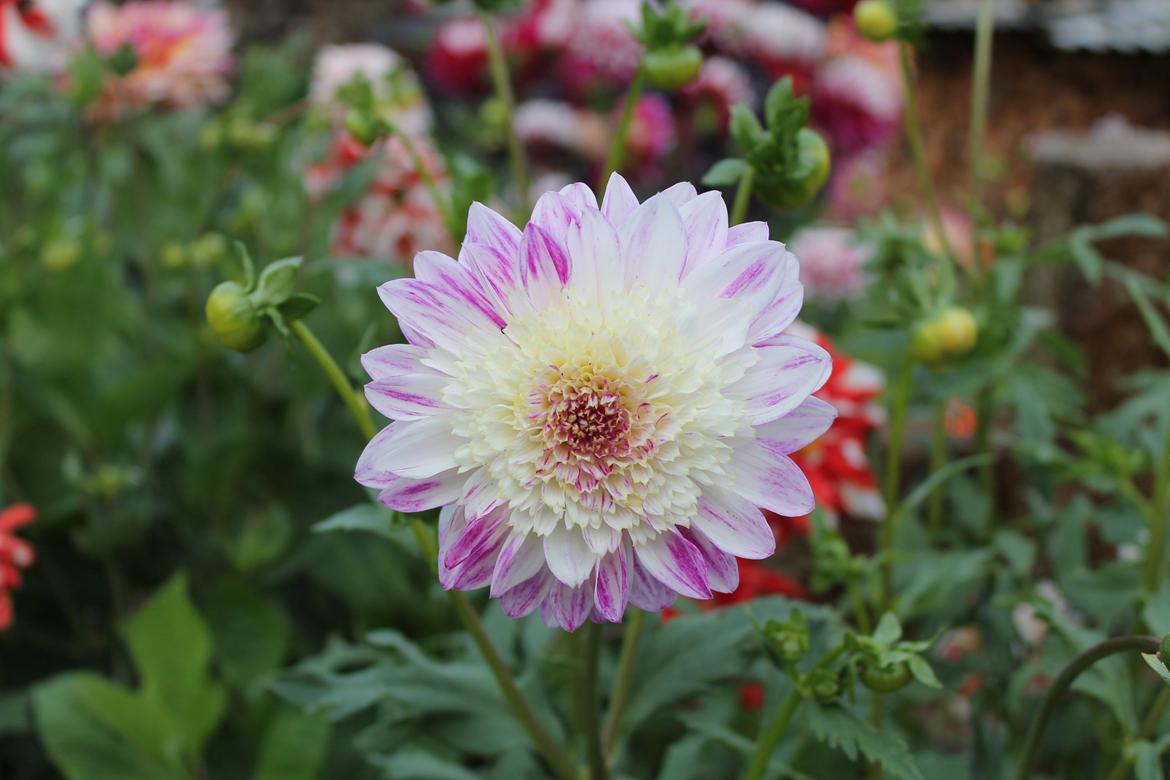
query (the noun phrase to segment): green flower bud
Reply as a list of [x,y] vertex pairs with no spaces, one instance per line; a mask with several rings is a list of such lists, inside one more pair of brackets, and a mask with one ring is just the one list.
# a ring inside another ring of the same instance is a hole
[[773,206],[780,208],[795,208],[805,205],[815,197],[827,180],[830,172],[830,152],[827,144],[821,134],[803,126],[796,134],[797,153],[796,164],[786,171],[777,171],[775,180],[769,181],[768,171],[762,171],[758,186],[761,199]]
[[207,301],[206,308],[207,321],[220,342],[228,348],[242,352],[248,352],[259,346],[265,339],[266,331],[259,312],[254,307],[243,287],[234,282],[227,281],[221,283],[214,288]]
[[699,75],[703,61],[702,54],[698,47],[690,44],[684,45],[675,44],[664,48],[651,50],[644,55],[642,62],[643,69],[649,84],[658,89],[670,91],[676,90],[690,83]]
[[774,620],[769,620],[764,629],[765,648],[771,660],[778,666],[783,667],[792,665],[800,661],[809,650],[809,638],[807,628],[802,622],[794,622],[784,623]]
[[81,256],[81,246],[76,240],[68,239],[58,239],[49,242],[42,247],[40,258],[43,266],[50,271],[59,272],[69,269],[77,263]]
[[937,333],[939,341],[945,352],[951,355],[961,355],[971,350],[977,341],[978,327],[976,320],[970,311],[963,307],[953,306],[945,310],[939,317],[937,321]]
[[168,268],[175,269],[180,268],[186,265],[188,259],[187,250],[183,245],[176,242],[168,242],[162,249],[160,255],[163,265]]
[[813,670],[805,679],[805,685],[816,701],[822,704],[831,704],[840,696],[841,688],[839,674],[822,668]]
[[228,243],[225,237],[217,233],[209,233],[200,237],[189,246],[188,255],[191,262],[197,267],[210,267],[218,264],[227,257],[228,249]]
[[898,26],[898,19],[895,9],[885,0],[863,0],[854,7],[854,20],[857,28],[863,37],[871,41],[880,42],[888,40],[896,34]]
[[903,688],[912,681],[913,675],[908,665],[904,662],[900,662],[883,666],[864,665],[861,672],[861,681],[866,687],[875,692],[882,693],[889,693]]
[[945,352],[939,333],[937,320],[932,319],[919,323],[914,330],[911,343],[911,354],[918,361],[928,364],[934,364],[940,361],[944,356]]

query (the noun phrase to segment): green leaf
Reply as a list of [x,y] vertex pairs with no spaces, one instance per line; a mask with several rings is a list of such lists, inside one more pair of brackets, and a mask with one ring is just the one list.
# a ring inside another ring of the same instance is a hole
[[817,739],[841,751],[852,760],[856,760],[860,753],[868,762],[881,764],[891,775],[909,780],[925,780],[903,739],[888,731],[880,731],[851,710],[840,707],[826,707],[809,700],[801,717]]
[[1142,658],[1151,669],[1168,685],[1170,685],[1170,672],[1156,654],[1151,654],[1143,653]]
[[902,637],[902,628],[899,620],[893,613],[887,612],[880,619],[873,636],[876,641],[885,646],[891,645]]
[[82,673],[75,678],[75,690],[88,712],[93,713],[100,722],[125,740],[144,756],[148,756],[170,766],[183,766],[183,747],[177,725],[164,708],[147,698],[99,676]]
[[319,305],[320,299],[310,294],[304,293],[295,293],[278,305],[277,309],[285,322],[292,322],[303,318]]
[[206,625],[188,597],[186,576],[180,573],[173,576],[144,607],[121,624],[119,631],[129,650],[139,674],[142,695],[159,705],[173,716],[182,734],[184,744],[191,755],[199,755],[205,741],[218,725],[226,704],[226,693],[223,687],[209,678],[208,670],[212,655],[211,637]]
[[251,292],[255,289],[256,281],[255,267],[250,254],[245,244],[240,241],[235,241],[233,245],[244,273],[244,279],[243,286],[246,292]]
[[979,454],[952,461],[934,472],[916,486],[903,500],[898,509],[899,512],[906,512],[915,508],[926,500],[934,490],[950,479],[966,470],[972,469],[991,462],[994,456],[986,454]]
[[748,168],[745,160],[738,158],[727,158],[715,163],[702,178],[701,182],[704,186],[717,188],[736,186]]
[[942,685],[931,666],[925,659],[918,655],[913,655],[905,660],[914,676],[922,684],[932,688],[941,689]]
[[140,750],[101,720],[80,691],[86,680],[109,684],[101,678],[87,672],[57,676],[33,690],[34,715],[38,733],[53,763],[68,780],[189,780],[183,767],[166,763]]
[[1154,307],[1136,279],[1132,276],[1126,279],[1126,289],[1138,308],[1154,342],[1170,358],[1170,332],[1165,321]]
[[1136,740],[1128,746],[1126,752],[1132,758],[1134,773],[1137,780],[1164,780],[1161,757],[1170,745],[1170,735],[1165,735],[1155,743],[1142,739]]
[[284,707],[271,720],[261,742],[257,764],[251,780],[315,780],[324,761],[331,736],[331,726],[323,716],[304,714]]
[[729,133],[737,145],[746,152],[752,150],[760,137],[764,135],[764,129],[752,110],[746,104],[738,104],[732,107],[729,128]]
[[289,619],[278,602],[257,590],[245,580],[225,577],[214,584],[202,599],[209,626],[214,636],[215,653],[218,667],[231,684],[242,686],[280,667],[288,651],[291,629]]
[[1163,582],[1156,593],[1148,599],[1142,610],[1142,621],[1157,634],[1162,634],[1170,632],[1170,583]]
[[319,533],[325,533],[339,531],[360,531],[374,534],[390,540],[398,540],[391,532],[391,525],[395,513],[378,505],[367,502],[352,506],[314,524],[313,531]]
[[275,261],[264,268],[259,277],[257,287],[257,305],[269,304],[278,306],[292,296],[294,292],[298,270],[302,262],[302,257],[294,257]]

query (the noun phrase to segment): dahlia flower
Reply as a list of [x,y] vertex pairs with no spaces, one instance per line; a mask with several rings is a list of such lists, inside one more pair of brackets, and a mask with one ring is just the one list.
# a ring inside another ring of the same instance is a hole
[[630,26],[639,22],[640,0],[597,0],[583,5],[575,21],[574,33],[568,40],[562,65],[564,78],[572,89],[580,90],[597,81],[623,84],[629,82],[637,69],[643,48],[635,38]]
[[743,53],[756,59],[772,79],[791,76],[798,91],[802,91],[825,51],[826,31],[824,24],[814,17],[796,8],[781,4],[765,3],[753,7],[744,23],[742,44]]
[[579,108],[569,103],[544,99],[532,99],[518,106],[514,118],[516,131],[525,146],[570,152],[587,160],[598,161],[604,159],[609,141],[609,126],[603,116],[589,109]]
[[0,631],[7,629],[12,624],[13,610],[10,592],[21,584],[21,576],[20,571],[32,565],[35,557],[32,546],[15,536],[16,530],[32,522],[36,516],[35,510],[27,504],[17,504],[0,512]]
[[431,110],[421,86],[408,62],[390,48],[377,44],[347,44],[325,46],[318,52],[314,65],[309,97],[312,103],[332,109],[342,117],[345,109],[337,103],[337,92],[356,78],[361,78],[369,84],[380,115],[400,130],[416,135],[426,134],[430,129],[432,121]]
[[64,65],[66,55],[80,35],[82,0],[32,0],[23,3],[0,1],[0,71],[10,68],[27,71],[51,71],[60,69]]
[[[332,251],[335,255],[383,259],[405,264],[423,247],[447,248],[449,240],[442,213],[423,183],[422,177],[401,138],[391,137],[371,148],[367,148],[347,134],[342,133],[336,137],[327,158],[310,167],[306,174],[305,185],[309,196],[319,200],[325,197],[348,170],[374,155],[378,155],[378,169],[368,189],[339,216]],[[448,180],[438,154],[422,139],[416,139],[414,143],[427,170],[441,191],[448,187]]]
[[754,108],[756,100],[749,75],[739,63],[725,57],[713,56],[705,59],[698,78],[682,90],[682,94],[691,102],[701,105],[708,104],[716,111],[719,132],[725,131],[729,122],[731,107],[742,103]]
[[826,194],[826,215],[838,220],[851,221],[863,216],[872,216],[879,212],[887,200],[886,185],[886,157],[878,150],[872,149],[855,154],[836,158]]
[[135,67],[124,76],[110,76],[92,109],[93,114],[109,118],[152,103],[178,108],[204,105],[226,97],[229,87],[227,79],[232,67],[232,34],[226,12],[185,2],[166,0],[139,0],[118,6],[102,1],[95,3],[89,10],[86,21],[89,38],[100,53],[110,56],[127,44],[133,49],[137,59]]
[[809,228],[799,232],[791,242],[793,252],[801,258],[801,280],[809,297],[813,299],[832,300],[846,300],[855,297],[863,291],[866,281],[864,266],[869,254],[866,248],[856,243],[856,236],[849,228],[821,226]]
[[409,343],[381,347],[363,356],[369,402],[394,422],[374,437],[357,462],[356,481],[379,490],[381,503],[405,513],[440,507],[438,573],[445,589],[489,588],[507,615],[518,618],[539,607],[545,622],[572,632],[586,620],[620,622],[628,603],[657,612],[682,595],[702,600],[738,587],[737,557],[759,559],[772,555],[776,541],[759,508],[785,515],[804,515],[814,507],[810,484],[789,457],[828,429],[836,415],[830,405],[811,396],[830,374],[830,355],[812,342],[785,332],[799,311],[802,295],[796,259],[757,222],[728,228],[727,208],[717,191],[699,195],[689,183],[678,184],[640,204],[623,178],[613,175],[600,208],[590,189],[579,182],[541,197],[523,231],[482,205],[473,204],[459,261],[436,252],[422,252],[414,260],[415,278],[389,281],[378,290]]
[[480,21],[474,17],[462,17],[445,22],[438,30],[427,57],[426,70],[441,87],[453,91],[474,91],[486,82],[488,56],[486,39]]
[[903,100],[900,82],[870,60],[860,56],[849,55],[831,59],[818,68],[812,87],[812,112],[814,120],[830,137],[834,149],[843,154],[849,154],[881,145],[895,134],[900,126]]

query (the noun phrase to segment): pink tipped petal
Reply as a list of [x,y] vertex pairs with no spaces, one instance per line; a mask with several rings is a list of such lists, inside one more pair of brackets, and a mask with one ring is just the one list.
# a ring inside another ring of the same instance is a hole
[[511,313],[514,294],[520,286],[519,246],[514,254],[505,256],[485,245],[465,244],[460,254],[460,263],[469,269],[479,281],[481,287],[497,311]]
[[770,340],[757,349],[760,360],[748,369],[742,378],[727,388],[728,395],[745,399],[747,403],[746,415],[753,425],[762,425],[777,419],[791,412],[813,393],[820,389],[831,373],[831,357],[827,351],[813,343],[793,336],[783,335]]
[[673,185],[660,193],[661,196],[678,208],[684,204],[695,199],[698,195],[697,191],[693,184],[686,182],[681,182]]
[[778,336],[794,322],[803,304],[804,286],[797,280],[791,278],[786,280],[770,304],[755,317],[749,329],[749,339],[751,343],[758,344]]
[[374,349],[362,355],[360,359],[363,368],[373,380],[399,376],[403,374],[430,371],[420,362],[427,354],[427,349],[411,344],[393,344]]
[[681,533],[699,549],[707,566],[708,582],[712,591],[727,593],[733,593],[739,586],[739,572],[738,563],[735,557],[721,549],[703,533],[695,528],[681,530]]
[[561,582],[572,587],[578,586],[588,578],[596,563],[599,556],[590,549],[580,531],[576,528],[570,529],[559,527],[550,534],[544,537],[543,547],[548,566],[553,575]]
[[638,560],[637,555],[632,555],[631,578],[629,601],[637,607],[646,611],[658,612],[675,603],[678,593],[668,587],[650,575]]
[[447,381],[446,377],[428,371],[424,373],[411,373],[385,377],[374,381],[365,385],[365,395],[371,406],[385,416],[396,420],[419,419],[433,415],[439,410],[446,408],[446,404],[442,400],[442,391]]
[[569,279],[570,272],[568,256],[563,246],[559,243],[545,230],[534,224],[528,224],[523,235],[521,276],[528,298],[535,308],[540,308],[560,292]]
[[575,182],[564,187],[558,192],[569,206],[569,207],[579,211],[584,208],[598,209],[598,203],[595,195],[592,189],[586,184],[579,182]]
[[545,624],[551,627],[559,626],[566,631],[573,632],[582,625],[589,615],[593,606],[593,589],[589,583],[574,587],[555,581],[550,586],[549,590],[541,607],[541,614]]
[[471,205],[468,216],[465,244],[483,244],[503,257],[518,257],[521,235],[521,231],[504,217],[480,203],[476,202]]
[[723,551],[734,556],[751,559],[764,559],[775,553],[775,539],[774,534],[763,515],[754,503],[731,492],[715,487],[707,487],[698,502],[698,513],[693,520],[694,527],[700,531]]
[[830,404],[818,398],[810,396],[789,413],[771,422],[756,428],[756,435],[762,446],[770,451],[787,455],[803,448],[818,438],[829,429],[837,416],[837,410]]
[[502,535],[496,535],[486,544],[478,548],[453,570],[453,574],[446,589],[465,590],[477,589],[488,585],[492,578],[500,547]]
[[476,556],[481,556],[487,549],[496,550],[508,529],[505,522],[506,513],[501,510],[482,517],[470,518],[465,527],[447,548],[443,558],[444,565],[449,568],[453,568]]
[[461,496],[465,479],[456,469],[438,474],[431,478],[422,480],[398,479],[382,490],[378,497],[380,503],[395,510],[408,513],[414,513],[453,503]]
[[612,552],[602,558],[597,567],[594,600],[597,612],[605,620],[612,622],[620,622],[629,600],[630,586],[630,562],[626,546],[622,545]]
[[546,571],[542,571],[508,590],[499,597],[500,605],[505,614],[513,618],[520,618],[528,615],[545,600],[550,585],[556,581]]
[[601,207],[601,212],[615,228],[620,227],[627,217],[638,208],[639,202],[626,180],[616,172],[611,175],[606,188]]
[[512,589],[544,569],[545,559],[541,539],[534,534],[513,532],[507,538],[501,547],[492,577],[490,595],[494,598]]
[[537,226],[546,232],[558,242],[563,242],[567,236],[569,228],[578,221],[578,209],[571,205],[569,201],[558,192],[546,192],[537,200],[527,229],[533,226]]
[[597,209],[583,208],[580,215],[580,222],[569,230],[566,246],[572,261],[572,287],[581,290],[586,296],[599,298],[619,291],[624,283],[624,274],[620,244],[617,232],[606,218]]
[[685,257],[685,245],[681,221],[676,207],[661,195],[650,199],[631,214],[624,222],[619,233],[625,270],[625,281],[627,286],[640,281],[648,285],[656,287],[680,277]]
[[463,442],[451,434],[448,421],[443,416],[423,419],[396,422],[384,429],[369,442],[358,461],[355,477],[359,483],[371,487],[388,487],[390,475],[414,479],[424,479],[456,467],[454,453]]
[[675,531],[668,531],[651,540],[635,545],[635,550],[639,561],[650,575],[683,596],[699,599],[710,599],[711,593],[707,579],[706,565],[698,548]]
[[467,523],[466,515],[461,507],[447,506],[440,510],[437,533],[438,541],[437,567],[440,584],[445,589],[450,589],[453,581],[458,572],[444,565],[445,554],[465,530]]
[[686,236],[686,255],[681,275],[685,277],[691,270],[722,253],[726,245],[728,230],[728,214],[725,202],[719,192],[713,191],[705,193],[683,204],[679,209],[680,216]]
[[738,224],[729,228],[726,245],[727,248],[741,244],[768,240],[770,235],[769,227],[766,222],[755,221]]
[[811,512],[815,505],[813,493],[807,478],[797,465],[787,456],[769,452],[755,440],[741,442],[735,449],[731,461],[731,473],[735,475],[735,489],[738,494],[755,505],[785,517],[801,517]]
[[499,327],[478,308],[451,293],[426,282],[414,279],[395,279],[378,287],[379,295],[386,306],[399,320],[404,332],[408,329],[424,334],[429,340],[454,354],[460,354],[467,344],[467,331],[474,329],[479,331],[499,333]]
[[478,280],[472,270],[462,266],[453,259],[441,253],[432,251],[422,251],[415,256],[413,266],[416,278],[441,288],[462,302],[477,309],[488,319],[499,328],[505,327],[507,310],[497,308],[496,304],[490,302]]
[[487,468],[480,468],[467,477],[460,502],[469,516],[476,517],[485,515],[494,510],[499,504],[498,492]]

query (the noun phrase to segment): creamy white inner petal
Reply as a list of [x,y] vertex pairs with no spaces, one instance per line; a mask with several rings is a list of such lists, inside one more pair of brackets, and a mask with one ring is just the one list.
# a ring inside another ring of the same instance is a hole
[[690,525],[703,485],[726,480],[732,437],[752,434],[743,421],[742,402],[725,397],[721,389],[743,372],[743,361],[715,358],[697,306],[683,290],[635,287],[598,301],[567,288],[543,309],[512,320],[504,331],[509,340],[485,343],[465,353],[476,357],[457,361],[443,394],[451,413],[452,433],[464,441],[455,458],[462,470],[487,469],[500,503],[511,507],[511,526],[545,535],[559,527],[584,529],[591,547],[614,549],[625,530],[636,544],[673,527]]

